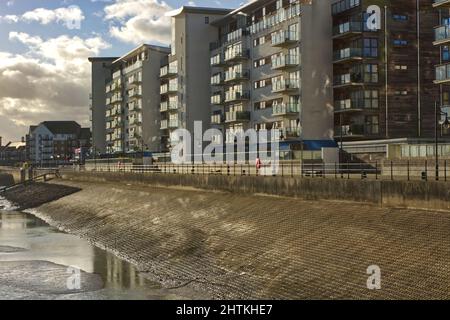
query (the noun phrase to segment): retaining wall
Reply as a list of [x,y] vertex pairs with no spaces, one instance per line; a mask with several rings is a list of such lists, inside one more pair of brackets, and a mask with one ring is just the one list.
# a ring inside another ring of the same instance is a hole
[[109,182],[132,184],[138,184],[169,187],[167,186],[190,187],[211,190],[217,190],[243,194],[265,194],[278,196],[295,197],[307,200],[338,200],[364,202],[389,207],[415,208],[429,210],[450,210],[450,184],[445,182],[427,181],[403,181],[359,180],[308,178],[264,177],[211,175],[179,175],[120,173],[88,173],[68,172],[63,174],[63,178],[76,181]]

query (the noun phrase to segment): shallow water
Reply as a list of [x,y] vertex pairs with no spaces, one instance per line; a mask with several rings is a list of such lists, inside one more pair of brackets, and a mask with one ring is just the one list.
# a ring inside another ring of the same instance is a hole
[[174,291],[166,289],[161,289],[159,285],[143,278],[133,265],[74,236],[60,232],[39,219],[29,214],[18,212],[0,210],[0,299],[130,299],[137,300],[150,299],[155,300],[192,298],[191,294],[182,290]]

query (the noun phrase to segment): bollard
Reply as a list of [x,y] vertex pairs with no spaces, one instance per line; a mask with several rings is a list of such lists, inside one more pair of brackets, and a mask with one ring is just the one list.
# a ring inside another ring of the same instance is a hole
[[21,183],[25,183],[26,179],[26,174],[25,169],[20,169],[20,175]]

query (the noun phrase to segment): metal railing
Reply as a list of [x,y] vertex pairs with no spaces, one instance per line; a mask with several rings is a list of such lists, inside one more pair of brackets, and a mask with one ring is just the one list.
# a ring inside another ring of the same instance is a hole
[[[264,164],[258,169],[254,163],[250,162],[221,163],[217,162],[184,164],[162,163],[156,163],[152,165],[136,165],[132,163],[112,162],[89,163],[84,166],[59,168],[63,171],[112,172],[151,174],[181,174],[204,175],[251,176],[265,176],[313,178],[376,180],[427,181],[435,180],[446,181],[450,178],[450,160],[441,160],[437,169],[435,162],[430,160],[418,161],[408,161],[398,160],[396,161],[382,161],[355,163],[323,163],[319,161],[284,161],[274,164],[268,163]],[[438,179],[435,172],[439,172]]]

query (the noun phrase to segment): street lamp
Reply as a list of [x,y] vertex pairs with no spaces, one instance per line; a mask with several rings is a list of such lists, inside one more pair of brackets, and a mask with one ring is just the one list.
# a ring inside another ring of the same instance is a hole
[[[450,128],[450,123],[447,112],[442,112],[442,111],[439,106],[439,111],[438,108],[438,104],[439,103],[435,102],[435,158],[436,156],[435,171],[436,181],[439,181],[439,154],[438,150],[439,138],[439,125],[447,129]],[[439,116],[443,116],[441,115],[445,115],[445,119],[443,123],[439,123]]]

